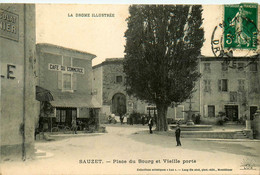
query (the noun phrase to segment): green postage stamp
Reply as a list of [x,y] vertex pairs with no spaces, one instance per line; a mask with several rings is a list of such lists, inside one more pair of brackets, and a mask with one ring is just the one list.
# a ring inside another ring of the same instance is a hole
[[258,23],[257,25],[258,19],[258,4],[235,4],[233,5],[225,5],[224,8],[224,48],[243,49],[257,49],[257,45],[258,41],[257,42],[258,28],[257,30]]

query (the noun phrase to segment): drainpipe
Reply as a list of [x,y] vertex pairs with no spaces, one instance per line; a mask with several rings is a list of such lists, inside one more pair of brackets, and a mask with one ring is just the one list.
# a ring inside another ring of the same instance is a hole
[[26,87],[27,89],[26,82],[27,82],[26,79],[27,62],[26,57],[26,6],[24,3],[23,7],[24,15],[24,36],[23,40],[24,44],[24,84],[23,95],[24,93],[23,98],[23,118],[22,123],[20,129],[21,129],[22,139],[22,160],[24,161],[26,160],[26,156],[25,139],[25,122],[26,118],[25,120],[26,110]]

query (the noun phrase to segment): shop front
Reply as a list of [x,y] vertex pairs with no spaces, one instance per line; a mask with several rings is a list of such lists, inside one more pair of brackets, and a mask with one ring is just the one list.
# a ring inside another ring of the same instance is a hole
[[83,94],[63,93],[55,93],[54,91],[53,95],[54,97],[54,101],[50,102],[54,109],[52,117],[51,124],[49,131],[52,131],[52,128],[57,126],[61,127],[61,128],[66,126],[67,127],[71,128],[72,127],[72,123],[74,120],[77,124],[78,130],[87,131],[91,129],[98,130],[99,124],[99,112],[100,108],[98,104],[95,103],[95,100],[90,97]]

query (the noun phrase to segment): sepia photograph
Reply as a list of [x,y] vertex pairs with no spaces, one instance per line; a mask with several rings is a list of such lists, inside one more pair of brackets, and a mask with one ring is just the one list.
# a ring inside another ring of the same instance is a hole
[[260,175],[260,5],[256,2],[244,2],[213,4],[191,3],[138,3],[118,4],[106,3],[101,4],[67,3],[5,3],[1,1],[0,8],[0,175],[57,175],[66,174],[70,175],[127,174],[152,174],[243,175]]

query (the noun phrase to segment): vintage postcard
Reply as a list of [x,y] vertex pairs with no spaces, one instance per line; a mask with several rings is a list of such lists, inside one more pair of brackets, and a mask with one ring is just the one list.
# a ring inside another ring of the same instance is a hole
[[255,2],[239,3],[229,4],[119,4],[94,4],[0,3],[0,134],[1,158],[0,175],[22,174],[138,174],[233,174],[260,175],[260,49],[259,45],[260,5]]

